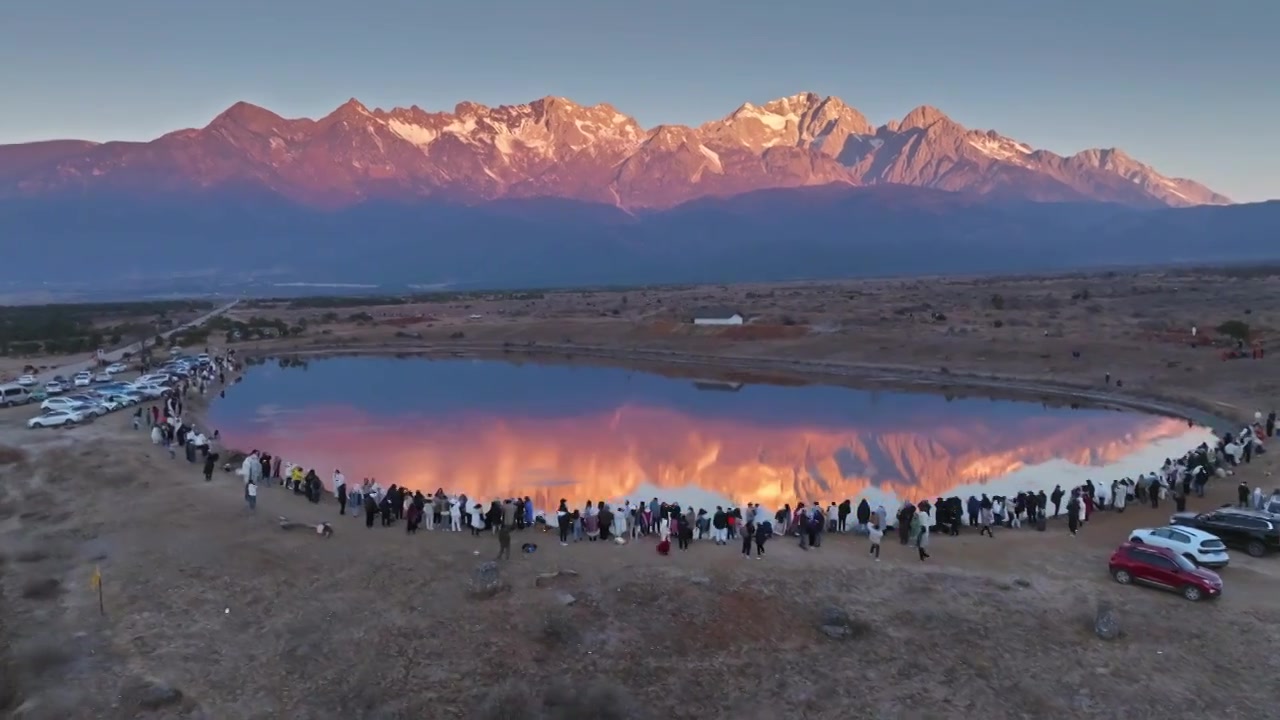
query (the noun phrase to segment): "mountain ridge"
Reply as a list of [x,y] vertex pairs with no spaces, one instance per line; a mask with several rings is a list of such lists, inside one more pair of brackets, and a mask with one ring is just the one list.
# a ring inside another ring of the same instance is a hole
[[356,204],[324,209],[243,187],[212,188],[206,194],[100,191],[35,198],[0,198],[0,237],[6,237],[6,263],[0,269],[0,282],[26,286],[46,282],[102,284],[113,277],[162,279],[196,271],[224,283],[268,278],[273,281],[395,283],[484,288],[755,282],[893,275],[1006,274],[1191,262],[1216,264],[1276,260],[1275,229],[1280,227],[1280,202],[1151,210],[1097,202],[1045,203],[898,185],[765,188],[731,197],[704,197],[670,209],[633,212],[608,204],[569,199],[513,197],[466,205],[446,198],[370,198]]
[[697,126],[661,125],[648,129],[606,102],[584,107],[564,97],[548,96],[523,104],[491,106],[462,101],[450,112],[428,111],[415,106],[371,109],[353,97],[321,118],[286,118],[251,102],[237,101],[201,128],[175,130],[148,142],[89,143],[84,141],[0,145],[0,197],[28,197],[105,188],[164,189],[197,193],[224,186],[255,187],[315,206],[348,206],[376,197],[481,203],[503,198],[560,198],[615,205],[628,210],[662,210],[704,197],[727,197],[763,189],[841,184],[856,186],[905,185],[1004,198],[1057,202],[1095,201],[1150,208],[1229,204],[1231,200],[1189,179],[1167,177],[1115,148],[1094,148],[1064,157],[988,130],[967,129],[937,108],[924,104],[878,127],[838,97],[802,92],[758,105],[748,101],[726,115]]

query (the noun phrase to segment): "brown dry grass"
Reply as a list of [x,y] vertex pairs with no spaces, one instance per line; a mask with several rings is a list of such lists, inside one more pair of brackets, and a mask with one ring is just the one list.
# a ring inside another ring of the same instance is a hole
[[[1090,718],[1269,717],[1280,695],[1259,677],[1280,637],[1280,614],[1270,600],[1280,588],[1276,559],[1233,557],[1226,598],[1206,605],[1113,584],[1104,572],[1106,555],[1133,525],[1162,522],[1163,514],[1136,507],[1123,518],[1103,514],[1073,541],[1060,530],[935,539],[929,564],[891,543],[881,564],[869,561],[862,541],[835,537],[809,553],[775,540],[764,562],[743,562],[735,550],[698,543],[687,553],[660,558],[648,544],[558,546],[546,536],[534,538],[546,548],[503,565],[510,591],[479,601],[467,593],[467,576],[495,541],[460,535],[370,530],[346,519],[332,542],[277,529],[275,515],[312,523],[334,512],[264,488],[257,516],[245,512],[235,480],[200,481],[197,467],[170,461],[114,415],[66,433],[29,433],[21,410],[0,411],[0,445],[23,449],[25,468],[0,482],[0,544],[10,558],[0,566],[0,705],[35,718],[215,717],[220,718],[627,718],[926,717],[959,714],[1001,718],[1064,716]],[[1206,328],[1250,308],[1249,322],[1267,334],[1277,325],[1273,278],[1235,278],[1222,283],[1166,274],[1045,279],[938,280],[550,294],[540,300],[478,300],[465,308],[443,303],[396,310],[438,316],[414,343],[393,338],[394,326],[325,324],[330,333],[258,345],[260,352],[342,346],[410,351],[422,345],[456,351],[542,349],[609,362],[637,356],[699,378],[717,356],[740,381],[805,381],[822,362],[951,369],[957,393],[970,375],[1009,375],[1098,388],[1103,371],[1126,379],[1126,392],[1177,397],[1241,418],[1280,389],[1266,364],[1222,363],[1212,351],[1150,338],[1197,322]],[[804,337],[734,342],[675,322],[685,306],[743,304],[765,326],[804,321]],[[1118,607],[1127,633],[1114,643],[1095,639],[1089,625],[1100,600]],[[849,615],[852,637],[831,640],[818,627],[832,607]],[[563,566],[581,573],[566,587],[536,588],[535,576]],[[108,616],[101,618],[87,580],[95,564],[104,572]],[[1248,468],[1250,482],[1275,468],[1274,452]],[[1194,508],[1230,499],[1226,485]],[[566,608],[555,601],[562,589],[576,597]]]

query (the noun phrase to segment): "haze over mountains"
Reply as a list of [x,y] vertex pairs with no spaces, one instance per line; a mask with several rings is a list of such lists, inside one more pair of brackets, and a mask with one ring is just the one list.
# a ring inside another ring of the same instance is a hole
[[[18,265],[45,265],[49,279],[89,279],[107,274],[162,275],[178,272],[271,273],[289,279],[516,285],[754,280],[857,274],[1010,271],[1084,265],[1274,258],[1280,209],[1273,203],[1242,207],[1192,180],[1167,177],[1116,149],[1094,149],[1063,157],[990,131],[969,130],[927,105],[878,128],[838,98],[803,93],[758,105],[749,104],[696,128],[666,125],[648,129],[607,104],[584,107],[560,97],[495,108],[464,102],[449,113],[410,108],[370,109],[352,99],[321,119],[287,119],[249,103],[236,103],[202,129],[178,130],[146,143],[62,141],[0,146],[0,233],[16,240]],[[91,259],[90,267],[64,262],[67,256]],[[192,245],[207,249],[197,258],[181,249]],[[16,279],[8,266],[0,279]]]

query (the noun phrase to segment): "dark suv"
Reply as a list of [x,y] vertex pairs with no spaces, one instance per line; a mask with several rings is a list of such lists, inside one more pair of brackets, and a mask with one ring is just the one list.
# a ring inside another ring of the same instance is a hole
[[1261,557],[1280,548],[1280,522],[1265,513],[1231,508],[1221,508],[1203,513],[1183,512],[1174,514],[1170,520],[1171,524],[1187,526],[1210,533],[1220,538],[1227,546],[1244,549],[1250,556]]

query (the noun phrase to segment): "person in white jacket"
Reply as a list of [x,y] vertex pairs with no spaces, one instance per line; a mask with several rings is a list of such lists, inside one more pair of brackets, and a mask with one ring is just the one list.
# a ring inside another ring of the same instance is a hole
[[260,474],[261,465],[259,457],[256,450],[249,455],[242,461],[241,474],[245,482],[257,482],[256,474]]
[[450,527],[452,532],[462,532],[461,519],[461,510],[458,498],[451,498],[450,501],[449,513],[451,526]]

